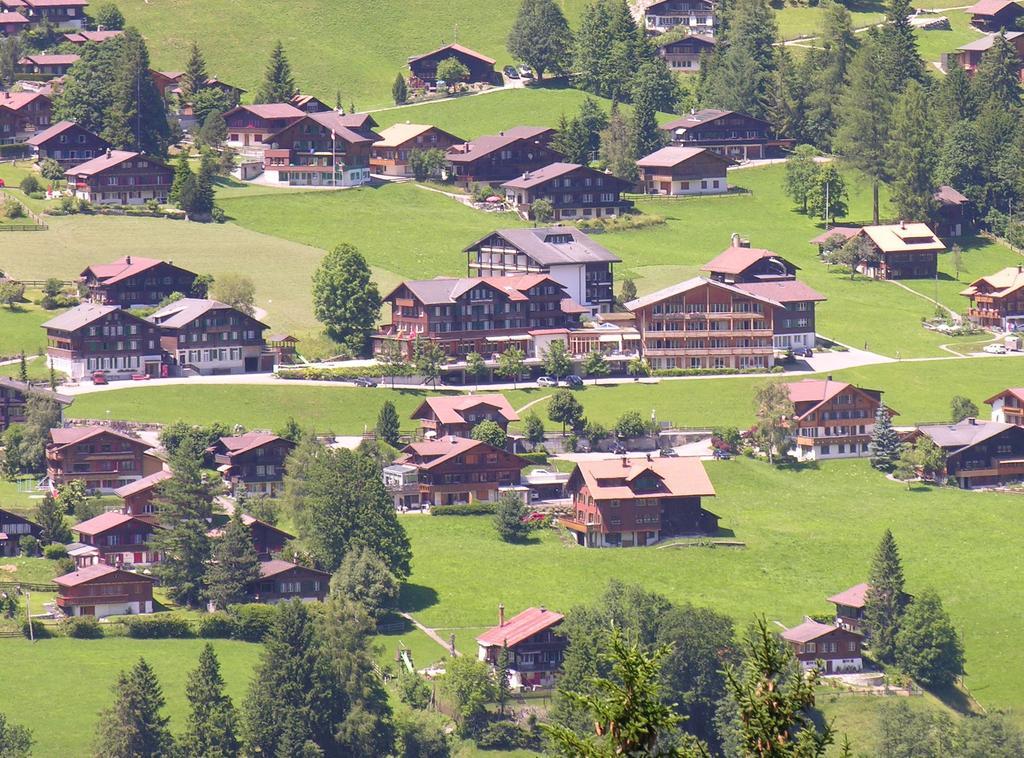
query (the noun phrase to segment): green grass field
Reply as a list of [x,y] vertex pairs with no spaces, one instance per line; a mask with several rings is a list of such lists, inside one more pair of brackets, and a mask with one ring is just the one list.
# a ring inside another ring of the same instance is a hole
[[[23,350],[29,357],[45,352],[46,344],[46,335],[41,325],[55,316],[56,312],[46,311],[33,304],[23,303],[14,307],[0,306],[0,356],[15,357]],[[47,232],[32,232],[24,235],[43,235]],[[13,269],[8,268],[6,273],[17,276]],[[8,254],[0,251],[0,260]],[[4,366],[3,373],[8,374],[8,367]],[[2,261],[0,261],[0,270],[4,270]],[[13,366],[16,375],[18,366]]]

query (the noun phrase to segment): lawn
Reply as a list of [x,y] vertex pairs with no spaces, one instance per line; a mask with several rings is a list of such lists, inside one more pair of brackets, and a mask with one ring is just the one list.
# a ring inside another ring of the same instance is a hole
[[1024,602],[1015,562],[1006,558],[1024,551],[1024,533],[1005,528],[1016,521],[1021,498],[943,488],[910,490],[877,474],[862,460],[832,462],[799,471],[779,471],[763,463],[742,459],[706,465],[719,495],[705,505],[720,516],[723,531],[746,544],[741,550],[720,548],[593,550],[565,546],[554,532],[545,533],[531,544],[513,545],[498,541],[489,517],[432,518],[410,517],[402,519],[413,545],[412,572],[400,604],[427,625],[446,628],[492,624],[499,601],[511,612],[541,604],[562,611],[597,598],[610,578],[640,583],[677,601],[711,606],[745,624],[760,614],[789,626],[800,622],[804,614],[828,612],[827,596],[865,579],[875,545],[886,527],[892,528],[902,552],[909,592],[930,586],[937,589],[965,641],[969,689],[987,708],[1022,708],[1024,700],[1017,673],[1024,665],[1023,630],[1018,613],[1006,612]]
[[[0,357],[11,358],[18,356],[20,352],[25,352],[27,356],[34,356],[45,352],[46,342],[46,335],[41,325],[58,314],[54,311],[46,311],[36,305],[28,303],[20,303],[11,308],[7,306],[0,306]],[[9,265],[4,258],[8,258],[13,262],[19,256],[10,251],[5,251],[0,245],[0,270],[14,277],[35,278],[26,276],[14,266]],[[24,240],[26,236],[37,237],[46,236],[46,232],[23,233],[19,240]],[[3,373],[7,375],[9,367],[3,366]],[[20,250],[24,251],[24,245],[19,245]],[[14,365],[15,375],[19,366]]]
[[[12,722],[31,727],[36,741],[33,754],[45,758],[83,754],[92,743],[98,712],[112,702],[111,688],[121,670],[127,669],[142,656],[154,668],[167,702],[164,714],[171,717],[171,730],[179,734],[184,728],[188,710],[184,692],[187,673],[196,667],[199,654],[207,640],[137,640],[126,638],[110,638],[99,640],[56,638],[30,643],[26,640],[0,639],[0,653],[6,661],[18,663],[6,667],[0,694],[0,710]],[[227,691],[237,706],[242,702],[261,647],[255,644],[223,640],[212,640],[218,656]]]
[[951,30],[916,30],[919,53],[928,66],[929,70],[936,71],[934,64],[940,61],[942,54],[953,52],[959,47],[982,36],[970,23],[970,17],[964,9],[952,9],[938,14],[946,17],[950,21]]
[[973,281],[983,276],[993,274],[1006,267],[1024,263],[1024,257],[1009,250],[1003,245],[979,236],[962,238],[953,242],[962,249],[959,277],[954,266],[954,256],[950,253],[940,255],[938,263],[939,274],[937,280],[907,280],[903,283],[915,290],[942,303],[957,312],[965,312],[969,304],[968,298],[958,294]]

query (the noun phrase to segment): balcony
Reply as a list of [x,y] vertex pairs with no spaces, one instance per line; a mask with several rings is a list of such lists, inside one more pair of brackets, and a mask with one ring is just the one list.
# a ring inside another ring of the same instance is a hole
[[980,461],[968,461],[965,466],[956,470],[956,476],[964,478],[987,477],[997,476],[1002,477],[1011,477],[1024,476],[1024,457],[1014,457],[1016,458],[992,459],[988,462]]

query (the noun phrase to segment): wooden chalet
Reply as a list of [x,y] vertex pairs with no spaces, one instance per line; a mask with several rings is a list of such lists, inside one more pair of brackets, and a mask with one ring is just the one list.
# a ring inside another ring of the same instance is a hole
[[87,22],[86,8],[89,0],[0,0],[0,10],[15,11],[27,18],[32,25],[47,24],[51,25],[57,29],[67,29],[78,30],[83,29]]
[[270,433],[258,432],[249,432],[242,435],[221,438],[207,450],[207,454],[233,492],[241,484],[248,493],[276,496],[283,487],[284,465],[288,455],[296,447],[294,442]]
[[633,202],[622,199],[621,194],[631,189],[629,182],[581,164],[555,162],[534,171],[529,171],[500,185],[506,192],[506,201],[525,219],[533,219],[532,204],[541,199],[548,201],[553,208],[555,221],[612,217],[617,216],[633,207]]
[[33,396],[40,396],[55,401],[61,409],[62,415],[64,408],[72,403],[73,397],[57,393],[47,388],[33,386],[5,376],[0,376],[0,433],[6,430],[10,425],[24,423],[27,419],[27,406],[29,398]]
[[[22,14],[15,11],[8,11],[0,10],[0,35],[8,37],[16,36],[29,27],[32,23]],[[0,3],[0,9],[4,6]]]
[[681,39],[664,42],[655,40],[658,55],[672,71],[679,73],[695,73],[700,71],[702,60],[714,53],[716,42],[714,37],[706,33],[693,33]]
[[97,548],[101,562],[114,566],[149,565],[160,561],[160,553],[152,544],[154,532],[159,528],[154,518],[127,514],[112,511],[104,513],[75,525],[72,530],[78,537],[79,543]]
[[127,255],[108,264],[92,264],[80,273],[80,281],[87,291],[87,299],[95,304],[127,307],[154,306],[175,293],[190,295],[198,274],[175,265],[170,261]]
[[780,636],[791,648],[804,671],[815,668],[819,660],[825,664],[821,673],[828,674],[857,672],[863,669],[862,649],[863,645],[863,637],[859,634],[839,626],[824,624],[808,619],[799,625],[782,632]]
[[411,415],[412,420],[419,420],[424,438],[437,438],[450,436],[469,437],[474,427],[484,421],[491,421],[497,424],[507,433],[509,423],[521,420],[506,398],[501,393],[448,396],[447,395],[427,397]]
[[998,32],[1003,28],[1011,31],[1019,29],[1020,19],[1024,14],[1024,6],[1012,0],[980,0],[976,4],[966,9],[965,13],[971,16],[971,24],[981,30],[989,32]]
[[1024,426],[1024,388],[1009,388],[985,400],[985,404],[992,405],[991,420],[996,422],[1012,424],[1019,426]]
[[449,436],[431,440],[411,443],[403,449],[395,464],[414,467],[416,471],[415,481],[411,483],[418,497],[412,505],[441,505],[464,504],[473,501],[491,502],[497,500],[503,488],[519,486],[521,470],[527,466],[526,461],[513,454],[480,441],[462,437]]
[[315,113],[326,112],[334,110],[328,105],[314,96],[297,93],[289,100],[289,104],[306,113]]
[[673,145],[683,147],[702,147],[737,161],[753,160],[774,157],[793,146],[794,140],[773,137],[770,122],[736,111],[714,109],[693,110],[687,115],[664,124],[660,127],[669,133]]
[[47,337],[47,365],[63,372],[76,382],[91,377],[98,371],[113,379],[145,374],[151,377],[161,376],[163,361],[157,326],[115,305],[100,305],[93,303],[83,303],[51,319],[43,324]]
[[263,332],[269,327],[247,314],[231,306],[212,299],[181,298],[151,314],[147,320],[159,328],[161,347],[170,358],[169,363],[172,371],[178,373],[192,372],[203,375],[214,375],[248,373],[272,369],[272,357],[264,351]]
[[49,77],[61,77],[66,75],[71,68],[81,57],[76,54],[32,54],[23,57],[17,61],[17,73]]
[[445,155],[455,182],[463,187],[473,187],[479,185],[497,185],[530,171],[535,171],[560,160],[562,156],[549,145],[556,132],[553,128],[541,127],[517,126],[496,135],[483,136],[469,142],[451,147]]
[[158,492],[158,486],[172,477],[172,473],[166,469],[161,469],[114,490],[114,494],[122,499],[123,505],[121,512],[127,515],[136,516],[150,515],[159,512],[154,500]]
[[0,144],[9,144],[22,143],[47,129],[50,124],[52,105],[50,98],[44,94],[33,92],[0,92]]
[[853,632],[861,633],[864,622],[864,614],[866,603],[866,598],[870,585],[866,583],[861,583],[828,598],[828,602],[833,603],[836,607],[835,625]]
[[728,192],[727,169],[734,161],[706,148],[667,146],[637,160],[642,191],[647,194],[664,195],[721,194]]
[[1024,481],[1024,427],[1013,424],[967,418],[955,424],[920,425],[910,436],[911,441],[922,435],[928,438],[946,453],[945,476],[954,478],[960,488],[989,487]]
[[973,229],[971,207],[971,200],[951,186],[943,185],[934,193],[933,198],[937,206],[934,214],[936,223],[935,230],[940,238],[959,237],[970,233]]
[[175,88],[179,88],[181,78],[185,73],[180,71],[162,71],[150,70],[150,75],[155,87],[165,100],[169,100],[173,95]]
[[[253,546],[261,560],[266,561],[283,552],[286,545],[290,540],[294,540],[295,536],[269,523],[256,518],[247,514],[241,514],[240,518],[243,524],[248,527],[251,533]],[[213,539],[217,539],[223,536],[225,526],[219,526],[208,531],[207,536]]]
[[590,547],[619,547],[644,546],[672,536],[714,534],[718,528],[718,516],[702,508],[701,498],[715,496],[715,491],[700,460],[695,458],[654,458],[648,454],[646,459],[579,460],[569,479],[567,490],[572,500],[572,513],[559,519],[560,524],[573,532],[579,545]]
[[457,43],[451,43],[430,52],[410,57],[408,61],[410,72],[410,85],[414,87],[431,86],[437,83],[437,68],[442,61],[452,58],[456,59],[468,69],[469,75],[466,81],[472,83],[496,84],[501,82],[499,75],[494,70],[495,60]]
[[542,607],[527,609],[506,620],[504,606],[499,604],[499,623],[476,638],[478,646],[478,659],[496,668],[503,650],[507,648],[509,655],[509,683],[514,690],[525,687],[553,687],[555,675],[561,670],[568,639],[557,632],[565,616]]
[[88,492],[111,494],[117,489],[158,471],[163,466],[158,459],[147,454],[151,446],[136,437],[103,426],[95,425],[51,429],[49,442],[45,452],[48,482],[53,489],[74,480],[82,481]]
[[463,139],[432,125],[400,123],[379,131],[379,140],[372,145],[370,164],[372,172],[388,176],[411,177],[413,173],[410,164],[410,157],[414,152],[435,149],[446,151],[455,145],[465,143]]
[[74,45],[84,45],[90,43],[94,43],[99,44],[115,38],[123,34],[123,30],[97,30],[93,31],[85,30],[67,33],[62,35],[64,41]]
[[[794,405],[793,432],[796,444],[793,454],[800,461],[869,456],[874,428],[874,420],[878,409],[882,406],[881,391],[857,387],[847,382],[835,381],[830,377],[824,380],[809,379],[784,384]],[[896,415],[892,409],[887,409],[890,415]]]
[[133,615],[153,613],[153,578],[102,563],[96,563],[58,577],[53,580],[57,587],[56,605],[67,616],[92,616],[98,618],[114,615]]
[[664,33],[682,25],[693,35],[714,36],[717,23],[716,5],[714,0],[662,0],[648,5],[644,10],[644,25],[647,32]]
[[946,250],[946,246],[926,223],[901,222],[895,224],[863,227],[857,234],[870,242],[874,249],[876,259],[862,262],[857,268],[864,274],[879,279],[936,278],[938,254]]
[[21,553],[20,539],[25,536],[31,536],[38,540],[42,532],[42,527],[30,520],[24,517],[6,510],[0,509],[0,557],[17,557]]
[[966,314],[972,322],[982,327],[995,329],[1005,332],[1018,332],[1024,330],[1024,265],[1006,267],[994,274],[976,279],[966,288],[959,293],[968,299],[970,304]]
[[[984,56],[992,47],[997,34],[989,34],[982,38],[973,40],[959,47],[952,56],[957,64],[961,66],[970,77],[974,75]],[[1005,35],[1007,39],[1017,52],[1018,55],[1024,63],[1024,31],[1007,31]],[[1024,83],[1024,66],[1019,73],[1023,85]]]
[[247,592],[252,602],[271,604],[288,601],[297,598],[305,602],[324,600],[328,592],[331,575],[326,572],[277,559],[260,562],[260,579],[248,586]]
[[158,159],[138,152],[107,149],[102,155],[67,169],[65,173],[69,188],[76,197],[98,205],[141,205],[151,200],[166,205],[173,178],[174,170]]
[[372,146],[380,138],[372,129],[376,122],[365,114],[345,115],[332,111],[302,114],[301,118],[290,121],[278,131],[264,137],[266,148],[263,154],[265,175],[268,182],[292,186],[348,187],[370,182],[370,158]]
[[74,122],[70,121],[61,121],[33,135],[26,142],[32,149],[37,163],[47,159],[55,160],[63,169],[67,170],[102,154],[112,147],[109,142]]
[[289,103],[274,103],[270,104],[239,105],[224,114],[228,134],[226,146],[238,149],[253,148],[261,151],[266,148],[264,144],[270,136],[279,132],[288,125],[301,119],[307,114]]

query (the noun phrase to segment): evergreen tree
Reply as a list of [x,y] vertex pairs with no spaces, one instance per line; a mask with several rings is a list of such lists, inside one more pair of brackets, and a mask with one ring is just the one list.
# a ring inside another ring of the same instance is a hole
[[71,533],[65,521],[65,511],[63,507],[50,493],[46,493],[36,508],[35,521],[41,527],[40,542],[45,545],[50,544],[65,544],[71,542]]
[[383,440],[393,447],[397,447],[399,443],[400,428],[399,427],[399,418],[393,402],[387,399],[381,407],[377,417],[376,426],[376,433],[379,439]]
[[169,719],[159,713],[166,704],[160,685],[153,671],[145,660],[141,658],[129,671],[120,673],[113,688],[115,699],[113,706],[101,712],[98,722],[96,753],[113,758],[167,758],[174,755],[174,743],[168,728]]
[[876,551],[868,579],[869,587],[865,596],[864,624],[872,652],[881,662],[890,663],[894,662],[896,637],[900,627],[906,603],[902,565],[897,545],[891,532],[887,528]]
[[608,127],[608,117],[596,102],[587,96],[582,103],[576,116],[567,120],[564,115],[560,119],[557,134],[551,145],[564,156],[566,161],[585,165],[596,159],[600,146],[601,131]]
[[743,112],[760,117],[766,115],[764,105],[769,84],[766,73],[759,68],[748,47],[744,45],[729,45],[721,55],[711,56],[704,101],[708,104],[715,103],[721,108]]
[[966,72],[956,61],[950,61],[946,76],[942,78],[937,88],[934,101],[934,113],[937,118],[946,124],[953,125],[961,121],[973,119],[977,112],[977,105],[971,81]]
[[889,411],[885,406],[880,405],[876,412],[872,434],[870,463],[873,467],[879,470],[888,472],[892,470],[899,456],[900,448],[900,441],[898,432],[893,428]]
[[529,535],[529,526],[525,521],[529,514],[522,497],[513,492],[507,492],[502,494],[498,501],[494,521],[495,527],[500,538],[506,542],[521,542]]
[[19,381],[27,384],[29,380],[28,373],[26,356],[24,351],[22,350],[19,356]]
[[925,82],[925,67],[918,50],[916,33],[909,19],[914,12],[910,0],[888,0],[886,15],[886,21],[879,34],[882,71],[890,86],[890,94],[900,94],[910,81]]
[[935,207],[933,196],[936,188],[935,175],[937,147],[927,92],[913,79],[907,85],[894,110],[890,150],[892,165],[889,173],[893,178],[893,202],[900,218],[918,221],[926,221]]
[[381,298],[376,284],[372,281],[369,267],[363,255],[352,245],[341,243],[324,257],[313,277],[314,314],[319,321],[324,324],[329,335],[335,340],[344,344],[357,355],[366,349],[370,334],[375,327],[381,304]]
[[22,57],[22,48],[19,34],[0,38],[0,83],[11,86],[17,78],[18,72],[18,62]]
[[636,146],[629,121],[623,116],[616,104],[613,101],[608,127],[601,132],[600,143],[600,157],[612,174],[619,178],[631,182],[635,182],[638,176],[636,161],[638,157],[635,152]]
[[181,77],[180,81],[181,97],[184,102],[191,102],[192,98],[201,90],[205,88],[208,78],[205,59],[197,43],[193,41],[184,72]]
[[211,151],[207,150],[202,153],[199,173],[196,178],[196,191],[191,208],[186,208],[190,215],[194,215],[203,218],[207,217],[212,213],[214,206],[214,181],[216,169],[215,159]]
[[213,558],[206,571],[206,596],[218,609],[225,609],[234,604],[248,602],[248,587],[260,579],[260,562],[254,546],[251,529],[241,521],[241,507],[236,507],[235,512],[224,528],[222,536],[215,540],[212,552]]
[[595,0],[583,11],[573,50],[573,67],[579,87],[583,90],[619,101],[629,100],[632,92],[632,85],[645,53],[650,54],[650,50],[644,44],[643,34],[633,19],[626,0]]
[[194,195],[195,187],[195,176],[191,168],[188,151],[182,151],[179,155],[175,167],[175,171],[171,187],[168,194],[168,201],[172,204],[181,207],[183,193],[187,199],[189,195]]
[[837,104],[848,82],[848,71],[858,46],[850,11],[842,3],[828,3],[824,9],[824,16],[820,40],[821,49],[809,51],[805,61],[806,75],[809,85],[807,94],[805,128],[809,139],[822,150],[829,150],[838,122]]
[[338,569],[331,578],[330,585],[331,593],[354,603],[364,610],[371,619],[379,621],[396,602],[402,584],[391,571],[387,563],[368,547],[358,546],[347,554]]
[[983,104],[995,103],[999,107],[1010,109],[1021,105],[1021,94],[1020,73],[1024,63],[1014,47],[1007,38],[1004,28],[995,37],[990,48],[983,55],[974,77],[972,85],[976,102]]
[[408,88],[405,79],[400,71],[396,76],[392,88],[392,96],[393,100],[396,105],[401,105],[406,103],[408,99]]
[[538,80],[542,79],[546,71],[561,73],[568,67],[572,42],[572,35],[562,10],[554,0],[522,0],[518,13],[508,36],[507,47],[513,58],[523,62],[537,73]]
[[238,755],[240,746],[237,734],[237,714],[231,699],[224,692],[225,684],[221,675],[219,662],[212,645],[207,643],[200,654],[198,667],[189,673],[186,685],[186,693],[190,710],[185,732],[180,741],[179,751],[183,758],[232,758]]
[[776,67],[769,80],[766,105],[766,113],[776,135],[782,137],[801,138],[805,135],[806,101],[807,95],[804,77],[804,69],[796,65],[786,47],[779,47],[776,56]]
[[904,671],[926,687],[950,687],[964,671],[964,652],[962,642],[937,594],[932,589],[925,589],[915,597],[906,610],[901,627],[895,638],[895,662]]
[[495,698],[499,706],[499,713],[504,716],[505,705],[511,696],[510,675],[511,662],[509,649],[507,643],[503,643],[502,648],[499,654],[495,671]]
[[524,426],[524,434],[526,438],[531,444],[536,445],[543,444],[545,437],[544,423],[537,414],[532,411],[523,418]]
[[211,149],[220,149],[227,137],[227,127],[221,110],[213,110],[207,114],[196,136],[198,143]]
[[[659,127],[657,120],[658,98],[663,96],[657,91],[662,88],[659,72],[664,72],[671,78],[662,62],[646,62],[639,70],[634,91],[633,134],[634,145],[633,154],[638,157],[646,156],[661,148],[665,141],[665,134]],[[674,96],[672,106],[674,107]]]
[[270,60],[266,69],[263,82],[257,91],[254,99],[254,103],[287,103],[298,91],[282,44],[279,40],[272,51]]
[[137,30],[130,28],[117,38],[120,42],[120,54],[116,68],[107,73],[113,76],[110,105],[103,115],[103,127],[101,135],[116,148],[136,151],[159,157],[164,156],[171,139],[170,130],[164,98],[157,90],[150,74],[149,54],[144,40]]

